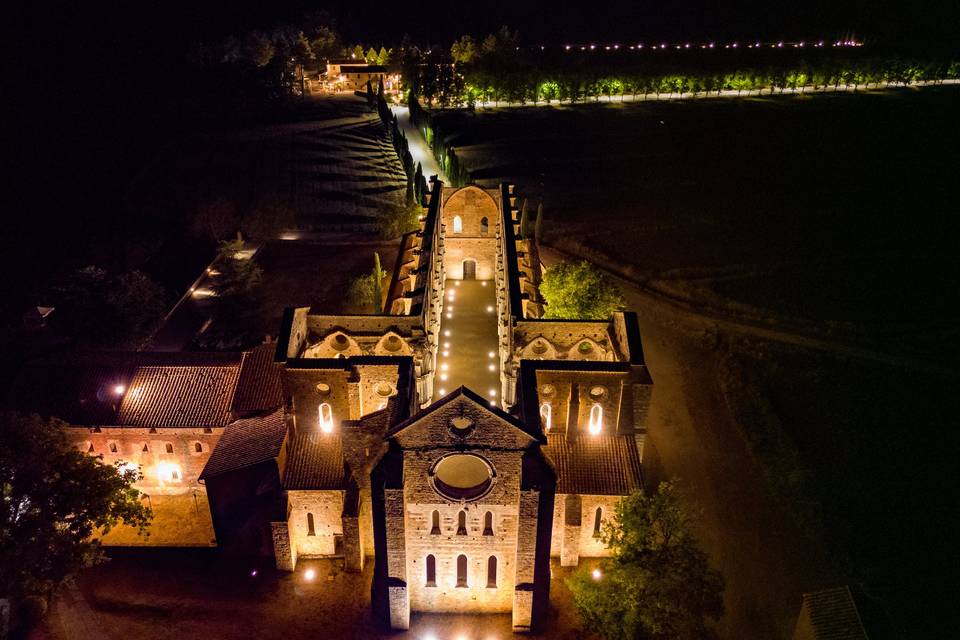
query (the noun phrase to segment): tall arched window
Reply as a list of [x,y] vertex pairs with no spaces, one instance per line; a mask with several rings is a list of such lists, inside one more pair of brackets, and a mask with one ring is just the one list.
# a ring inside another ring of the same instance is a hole
[[194,443],[195,452],[199,453],[203,451],[203,448],[202,443],[198,442]]
[[333,427],[333,421],[332,408],[329,403],[324,402],[319,405],[319,424],[322,431],[328,433],[332,431]]
[[602,516],[602,508],[598,507],[595,512],[594,524],[593,537],[598,538],[601,532]]
[[595,435],[600,433],[602,427],[603,415],[603,411],[602,406],[598,404],[594,404],[590,411],[589,432]]
[[458,215],[459,216],[454,216],[453,221],[453,232],[458,234],[462,232],[462,218]]
[[467,557],[462,554],[457,557],[457,587],[468,587],[467,578]]
[[543,402],[540,407],[540,414],[543,427],[546,431],[550,430],[552,426],[552,408],[549,402]]
[[466,522],[466,511],[461,510],[458,515],[458,526],[457,535],[467,535]]
[[166,443],[165,445],[165,449],[166,453],[171,454],[174,452],[172,443]]
[[496,588],[497,584],[497,560],[496,556],[491,556],[488,558],[487,569],[487,588]]
[[426,556],[426,581],[425,586],[430,587],[436,587],[436,560],[434,555],[431,554]]
[[440,526],[440,516],[439,511],[435,510],[432,513],[432,520],[431,535],[438,535],[441,533]]
[[310,536],[316,536],[315,526],[314,515],[308,512],[307,515],[307,526],[308,530],[307,535]]
[[483,535],[492,536],[493,534],[492,523],[493,525],[493,515],[491,511],[486,511],[484,518],[484,526]]
[[487,217],[483,217],[480,221],[480,234],[484,235],[488,234],[489,228],[489,223]]

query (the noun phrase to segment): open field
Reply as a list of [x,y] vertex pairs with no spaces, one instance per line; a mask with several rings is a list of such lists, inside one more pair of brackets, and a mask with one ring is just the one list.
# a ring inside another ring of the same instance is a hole
[[956,211],[952,178],[960,158],[960,132],[953,121],[960,104],[960,89],[953,86],[840,95],[643,104],[610,104],[436,113],[438,128],[451,142],[477,182],[489,184],[512,179],[533,202],[545,202],[545,242],[582,255],[604,258],[630,276],[672,296],[691,300],[743,317],[807,327],[879,347],[947,359],[960,347],[944,312],[955,303],[959,278],[947,229]]
[[197,206],[214,198],[227,199],[241,217],[252,207],[262,203],[277,203],[293,208],[300,229],[339,229],[341,224],[351,226],[368,222],[378,207],[403,197],[406,180],[402,168],[377,116],[363,100],[351,95],[314,98],[304,105],[297,121],[222,132],[205,136],[193,136],[170,145],[145,168],[131,186],[128,199],[135,209],[157,215],[174,210],[189,219]]

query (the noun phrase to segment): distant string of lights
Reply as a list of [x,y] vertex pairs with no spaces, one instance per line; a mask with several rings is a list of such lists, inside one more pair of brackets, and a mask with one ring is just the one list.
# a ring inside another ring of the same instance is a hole
[[[700,49],[704,50],[733,49],[779,49],[826,48],[831,47],[838,48],[861,47],[864,43],[854,40],[838,40],[831,42],[823,40],[813,41],[781,41],[768,42],[758,41],[743,43],[739,41],[720,43],[714,41],[697,43],[686,42],[678,43],[662,43],[650,45],[641,43],[627,45],[619,43],[606,44],[586,43],[571,43],[562,45],[563,51],[619,51],[630,50],[634,51],[651,50],[693,50]],[[544,52],[548,47],[541,45],[539,49]]]

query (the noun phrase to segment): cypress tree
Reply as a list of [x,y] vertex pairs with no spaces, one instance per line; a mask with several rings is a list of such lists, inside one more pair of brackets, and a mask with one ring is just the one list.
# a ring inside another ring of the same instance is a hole
[[374,312],[378,314],[382,312],[382,307],[383,303],[382,298],[382,283],[383,273],[381,267],[380,258],[378,252],[374,252],[374,291]]
[[403,165],[405,173],[408,177],[412,177],[414,173],[413,161],[412,156],[409,151],[405,151],[403,158]]
[[416,168],[414,178],[414,185],[417,202],[422,204],[424,195],[424,191],[422,186],[423,178],[422,166],[420,162],[418,162]]
[[408,177],[406,186],[405,201],[408,206],[412,205],[415,201],[415,195],[412,177]]
[[378,81],[377,96],[378,101],[385,101],[384,92],[384,87],[383,78],[381,74]]
[[540,243],[542,236],[542,228],[543,206],[541,201],[537,208],[537,214],[535,219],[534,228],[534,237],[538,245]]
[[521,206],[519,225],[519,238],[526,238],[527,234],[528,218],[528,203],[527,199],[524,199]]

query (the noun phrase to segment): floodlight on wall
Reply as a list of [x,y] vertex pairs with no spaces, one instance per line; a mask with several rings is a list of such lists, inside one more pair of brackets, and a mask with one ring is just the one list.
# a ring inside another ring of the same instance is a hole
[[327,433],[333,431],[333,421],[332,408],[329,403],[321,403],[318,410],[319,416],[319,425],[322,432]]
[[591,408],[590,412],[589,427],[589,431],[592,435],[596,435],[600,433],[602,428],[603,412],[602,406],[598,404],[594,404]]

